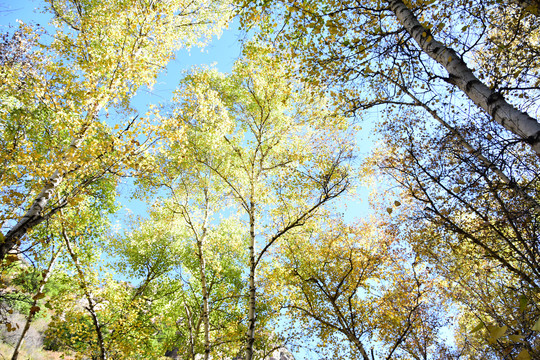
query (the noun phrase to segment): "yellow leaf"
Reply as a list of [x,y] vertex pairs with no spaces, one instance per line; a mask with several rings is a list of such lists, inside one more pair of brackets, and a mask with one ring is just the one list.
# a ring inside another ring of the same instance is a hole
[[37,300],[41,299],[45,297],[45,294],[43,293],[40,293],[36,294],[33,298],[33,300]]
[[40,307],[38,306],[32,306],[30,309],[30,314],[33,314],[39,311],[40,311]]
[[19,259],[17,255],[13,254],[10,254],[6,256],[6,265],[9,265],[14,262],[19,261]]
[[487,328],[490,334],[490,338],[488,339],[488,343],[492,344],[494,343],[505,334],[507,330],[507,325],[500,327],[492,325],[488,325]]
[[519,309],[520,311],[524,311],[526,309],[528,302],[527,296],[521,295],[519,299]]
[[478,325],[470,331],[470,333],[474,333],[480,330],[484,327],[484,325],[481,321],[479,324],[478,322]]
[[534,326],[533,325],[532,330],[536,331],[540,331],[540,319],[538,319]]
[[515,359],[518,360],[530,360],[531,358],[527,350],[525,349],[523,349],[516,357]]
[[509,335],[508,337],[511,341],[516,342],[520,342],[523,338],[523,336],[521,335]]

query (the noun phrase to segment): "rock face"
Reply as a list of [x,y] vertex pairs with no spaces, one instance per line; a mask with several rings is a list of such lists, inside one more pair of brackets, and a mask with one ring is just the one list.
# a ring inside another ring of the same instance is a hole
[[281,348],[276,350],[268,357],[264,359],[271,360],[294,360],[294,358],[292,354],[285,348]]
[[174,349],[166,351],[165,355],[164,356],[175,360],[179,359],[178,353],[178,349],[176,348],[175,348]]
[[[282,347],[273,351],[270,355],[264,358],[264,360],[295,360],[293,355],[287,349]],[[175,360],[179,360],[180,358],[178,354],[178,349],[174,349],[170,350],[165,353],[165,357],[168,357]],[[235,356],[237,357],[227,359],[226,357],[222,360],[243,360],[243,357],[239,356]],[[203,359],[203,354],[196,356],[196,360]]]

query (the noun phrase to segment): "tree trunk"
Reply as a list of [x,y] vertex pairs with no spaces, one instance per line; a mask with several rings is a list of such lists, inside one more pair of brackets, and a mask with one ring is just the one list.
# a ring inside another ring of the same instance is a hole
[[401,24],[414,39],[423,51],[446,69],[449,75],[448,82],[458,87],[478,106],[487,112],[495,121],[530,145],[535,152],[540,155],[540,124],[534,118],[510,105],[501,94],[490,89],[476,77],[454,50],[446,46],[433,38],[429,30],[421,24],[410,9],[400,0],[387,0],[390,7]]
[[50,261],[47,269],[43,278],[40,283],[40,285],[32,303],[31,309],[28,316],[24,327],[15,347],[11,360],[17,360],[21,348],[24,341],[25,336],[29,329],[32,321],[37,311],[34,311],[37,305],[39,298],[38,298],[43,292],[45,286],[47,282],[50,277],[52,269],[62,249],[61,245],[58,250],[54,253]]
[[97,337],[100,354],[99,355],[99,360],[105,360],[107,359],[103,335],[101,330],[101,326],[95,310],[95,303],[92,297],[90,292],[86,281],[84,277],[84,273],[76,255],[73,251],[70,242],[69,238],[66,233],[64,229],[62,229],[62,235],[65,241],[66,246],[71,257],[74,262],[79,276],[79,280],[84,293],[89,305],[86,309],[87,309],[90,314],[92,318]]
[[42,213],[49,201],[55,193],[57,188],[63,181],[65,175],[74,164],[72,160],[75,151],[79,149],[86,136],[86,134],[91,127],[91,123],[97,115],[101,107],[101,104],[95,104],[86,119],[86,123],[81,129],[76,137],[72,139],[71,143],[60,161],[57,168],[48,179],[38,196],[34,200],[29,209],[19,221],[8,231],[0,245],[0,261],[3,260],[7,253],[18,243],[28,230],[36,226],[48,218]]
[[248,316],[248,324],[246,348],[245,360],[252,360],[253,358],[254,335],[255,331],[255,303],[256,299],[255,276],[256,265],[255,250],[255,206],[251,201],[249,219],[250,217],[250,243],[249,247],[250,255],[249,262],[250,267],[249,280],[249,293]]
[[197,236],[197,242],[201,282],[203,301],[203,311],[204,341],[204,360],[209,360],[211,348],[210,346],[209,329],[209,307],[208,303],[209,298],[206,280],[205,258],[203,253],[204,243],[206,239],[209,213],[209,206],[208,189],[204,188],[205,200],[204,218],[202,226],[202,232],[201,237]]
[[351,341],[359,351],[361,354],[364,360],[370,360],[370,359],[362,343],[361,342],[356,336],[349,332],[346,332],[346,335],[350,342]]
[[185,309],[187,319],[189,323],[188,327],[189,331],[189,343],[190,359],[195,360],[195,338],[194,331],[195,327],[193,323],[193,319],[191,313],[191,312],[186,301],[184,299],[184,311]]

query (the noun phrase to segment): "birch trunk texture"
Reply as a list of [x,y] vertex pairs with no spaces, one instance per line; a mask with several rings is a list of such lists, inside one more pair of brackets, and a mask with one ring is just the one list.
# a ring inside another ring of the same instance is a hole
[[488,113],[499,124],[519,137],[525,142],[529,144],[536,153],[540,156],[540,125],[537,120],[508,103],[501,94],[489,88],[475,76],[473,72],[457,54],[454,50],[434,39],[429,30],[421,24],[410,9],[400,0],[388,0],[388,5],[406,31],[410,34],[425,53],[446,69],[449,75],[447,81],[460,89],[478,106]]
[[2,261],[9,251],[13,249],[26,233],[30,229],[38,225],[66,205],[61,203],[57,209],[52,209],[46,216],[43,212],[50,200],[55,194],[57,189],[63,181],[66,173],[73,167],[74,163],[72,159],[74,154],[81,146],[86,137],[86,135],[91,126],[91,122],[95,119],[101,108],[101,104],[96,104],[88,115],[86,123],[79,132],[77,136],[73,138],[70,144],[58,165],[58,167],[48,179],[38,196],[34,200],[28,211],[23,216],[7,233],[0,245],[0,261]]
[[204,188],[205,202],[204,218],[202,226],[202,233],[200,238],[195,231],[195,234],[197,241],[199,264],[203,302],[203,315],[202,313],[204,330],[204,360],[208,360],[210,357],[211,348],[209,331],[210,333],[209,310],[209,296],[206,278],[206,260],[203,252],[206,240],[208,230],[209,206],[210,206],[209,202],[208,189]]

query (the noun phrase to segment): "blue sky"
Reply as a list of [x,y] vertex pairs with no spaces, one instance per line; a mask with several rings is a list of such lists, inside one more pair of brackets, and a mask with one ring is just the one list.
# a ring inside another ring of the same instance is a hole
[[[215,38],[210,45],[203,49],[194,48],[189,51],[185,50],[178,53],[175,60],[170,63],[165,71],[161,73],[155,85],[151,90],[146,89],[140,90],[134,101],[135,106],[143,112],[146,104],[167,102],[185,72],[194,66],[215,64],[216,68],[222,72],[229,72],[235,61],[241,54],[240,40],[243,35],[238,29],[238,23],[233,22],[229,28],[224,31],[221,37]],[[40,13],[34,9],[39,6],[40,1],[24,0],[0,0],[0,31],[5,31],[9,25],[16,26],[16,20],[20,18],[23,22],[38,23],[44,26],[48,23],[48,16]],[[345,213],[345,218],[350,221],[368,213],[367,189],[361,189],[354,199],[350,198],[337,204],[338,211]],[[372,141],[365,139],[373,127],[363,123],[365,130],[359,133],[357,138],[360,154],[364,155],[368,153],[373,145]],[[128,207],[135,214],[144,216],[146,212],[146,207],[144,203],[124,197],[120,199],[123,206]],[[377,117],[377,112],[373,111],[372,116]],[[128,182],[125,187],[129,186]]]
[[[223,33],[219,38],[215,37],[211,43],[204,49],[195,48],[180,51],[174,60],[169,63],[166,70],[159,75],[157,82],[152,89],[140,89],[132,104],[142,112],[151,103],[163,103],[168,101],[184,73],[195,66],[206,65],[214,65],[220,72],[229,72],[241,53],[241,40],[244,35],[238,28],[238,22],[233,22]],[[44,27],[48,22],[50,16],[40,13],[36,8],[40,7],[41,1],[25,0],[0,0],[0,30],[5,31],[9,25],[16,26],[17,19],[27,22],[40,24]],[[368,214],[367,197],[368,193],[367,189],[360,189],[359,194],[353,199],[349,199],[338,207],[342,208],[348,221]],[[362,125],[365,129],[357,135],[358,150],[359,156],[365,156],[373,146],[373,141],[367,137],[372,133],[372,127],[366,120]],[[122,204],[128,207],[136,214],[145,215],[145,206],[140,202],[121,199]],[[375,111],[367,117],[377,117],[377,112]]]
[[[172,93],[178,84],[184,73],[193,67],[202,65],[215,66],[220,72],[230,72],[235,61],[241,54],[240,40],[244,36],[238,28],[238,22],[233,22],[228,29],[225,29],[220,37],[214,37],[211,43],[204,48],[193,48],[189,50],[183,50],[178,52],[175,59],[170,62],[166,70],[161,73],[152,89],[140,89],[132,104],[143,114],[149,104],[165,103],[170,100]],[[36,0],[0,0],[0,31],[9,31],[9,27],[16,28],[18,20],[28,23],[46,26],[50,19],[50,15],[41,13],[38,9],[43,2]],[[126,197],[120,197],[121,205],[130,209],[133,214],[145,216],[146,212],[146,206],[142,201],[132,200]],[[124,194],[128,196],[129,191]]]

